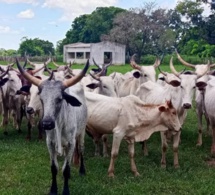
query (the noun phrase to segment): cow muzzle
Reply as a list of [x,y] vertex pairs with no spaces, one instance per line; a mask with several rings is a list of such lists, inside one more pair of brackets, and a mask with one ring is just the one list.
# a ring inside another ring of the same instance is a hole
[[55,124],[54,120],[50,119],[44,119],[43,121],[42,119],[41,125],[42,123],[42,128],[45,130],[51,130],[55,128]]
[[183,103],[183,108],[186,109],[190,109],[191,108],[191,104],[187,103],[185,103],[184,105]]
[[34,114],[34,109],[31,107],[27,107],[26,111],[27,111],[28,114]]

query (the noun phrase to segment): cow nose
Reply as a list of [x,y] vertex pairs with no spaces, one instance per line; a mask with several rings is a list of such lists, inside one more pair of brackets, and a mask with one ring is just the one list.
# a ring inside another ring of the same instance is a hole
[[34,113],[34,109],[31,107],[27,107],[27,113],[29,114],[33,114]]
[[53,120],[49,119],[50,120],[43,120],[42,122],[42,126],[44,130],[53,130],[51,129],[55,128],[55,124]]
[[183,104],[183,107],[186,109],[190,109],[191,108],[191,104],[187,103]]

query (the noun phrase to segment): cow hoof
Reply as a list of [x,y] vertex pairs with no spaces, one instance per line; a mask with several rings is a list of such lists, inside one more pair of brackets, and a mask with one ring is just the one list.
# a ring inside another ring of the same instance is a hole
[[26,141],[30,141],[31,139],[32,138],[27,136],[26,139]]
[[134,176],[137,177],[141,175],[137,172],[134,172]]
[[2,134],[7,135],[8,135],[8,132],[6,131]]
[[164,169],[166,169],[166,164],[161,164],[161,168]]
[[18,133],[19,134],[23,133],[22,132],[19,128]]
[[179,169],[181,167],[179,166],[181,165],[178,164],[174,165],[175,170],[176,169]]
[[202,143],[197,143],[196,145],[197,147],[201,147],[202,145]]
[[108,177],[110,178],[114,178],[114,173],[108,173]]

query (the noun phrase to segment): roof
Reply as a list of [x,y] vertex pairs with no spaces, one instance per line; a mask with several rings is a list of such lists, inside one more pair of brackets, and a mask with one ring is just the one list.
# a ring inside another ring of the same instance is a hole
[[79,42],[75,43],[64,45],[65,47],[69,47],[67,46],[77,48],[90,47],[91,45],[91,43],[86,43]]

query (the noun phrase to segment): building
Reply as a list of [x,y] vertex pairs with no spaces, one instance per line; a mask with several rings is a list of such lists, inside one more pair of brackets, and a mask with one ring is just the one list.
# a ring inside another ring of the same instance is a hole
[[80,64],[85,64],[87,59],[90,59],[90,64],[93,64],[93,57],[97,64],[101,64],[108,63],[112,60],[112,64],[116,65],[120,65],[125,64],[125,45],[120,44],[115,42],[103,41],[104,42],[94,43],[80,43],[82,42],[72,44],[64,45],[64,62],[68,63],[71,61]]

